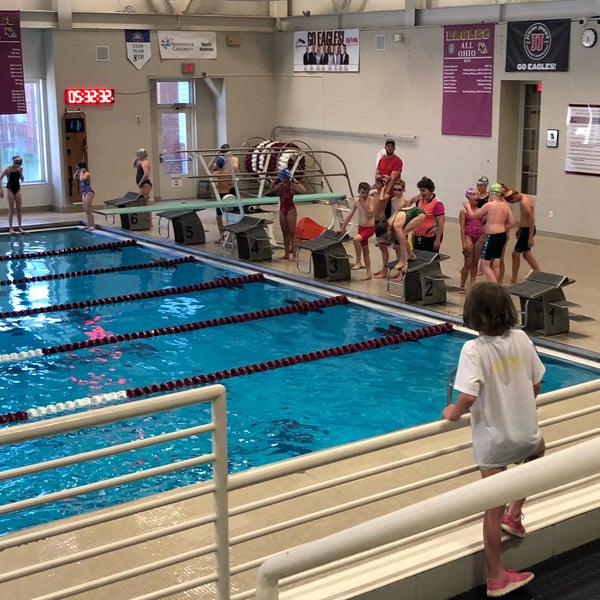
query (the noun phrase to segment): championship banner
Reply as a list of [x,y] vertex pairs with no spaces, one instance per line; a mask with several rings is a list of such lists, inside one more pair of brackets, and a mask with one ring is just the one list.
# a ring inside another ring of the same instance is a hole
[[125,30],[125,34],[127,57],[130,62],[140,71],[142,68],[151,57],[150,30]]
[[494,41],[495,24],[474,24],[472,25],[454,25],[444,27],[442,115],[442,135],[454,135],[490,137],[492,130]]
[[509,22],[507,26],[506,72],[541,71],[568,71],[571,21],[567,19],[560,20]]
[[293,58],[295,72],[359,72],[359,29],[348,29],[346,30],[295,31],[293,41],[294,45]]
[[22,56],[20,21],[20,13],[16,11],[0,11],[0,80],[2,84],[0,88],[0,114],[27,114],[24,74]]
[[174,31],[158,31],[159,41],[160,55],[162,59],[176,59],[180,60],[195,59],[217,59],[216,32]]

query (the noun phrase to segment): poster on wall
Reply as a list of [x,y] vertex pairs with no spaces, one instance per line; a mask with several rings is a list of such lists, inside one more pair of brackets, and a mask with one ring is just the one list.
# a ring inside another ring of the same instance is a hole
[[295,32],[293,40],[293,59],[295,72],[359,72],[359,29],[341,29],[339,30],[319,30]]
[[158,31],[159,41],[160,55],[162,59],[176,59],[180,60],[197,59],[217,59],[216,32],[186,31]]
[[523,72],[568,71],[569,51],[571,22],[567,19],[560,20],[509,22],[507,28],[506,64],[505,71],[510,72]]
[[150,30],[125,30],[125,34],[127,57],[129,61],[139,70],[146,64],[151,57]]
[[565,173],[600,176],[600,105],[580,104],[569,104],[567,118],[567,133]]
[[442,97],[442,135],[452,135],[490,137],[492,128],[493,76],[494,44],[495,24],[447,25],[444,30]]
[[0,11],[0,80],[2,84],[0,88],[0,114],[27,114],[21,42],[20,15],[19,11]]

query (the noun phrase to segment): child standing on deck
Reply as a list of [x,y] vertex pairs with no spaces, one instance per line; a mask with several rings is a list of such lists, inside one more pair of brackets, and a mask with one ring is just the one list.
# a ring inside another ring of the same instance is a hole
[[86,161],[80,161],[76,163],[77,169],[73,176],[74,179],[79,180],[82,197],[83,207],[86,214],[88,226],[84,229],[91,231],[95,230],[95,224],[93,212],[93,202],[95,197],[95,193],[91,186],[91,177]]
[[[502,285],[491,282],[480,282],[472,286],[465,299],[463,315],[465,325],[479,332],[479,337],[464,344],[461,352],[454,386],[460,393],[456,403],[446,406],[441,417],[454,422],[470,409],[473,444],[473,456],[483,478],[502,472],[512,463],[522,463],[544,456],[545,445],[538,425],[535,400],[540,390],[542,377],[545,371],[532,342],[522,330],[514,328],[518,322],[517,314],[509,294]],[[502,567],[500,557],[502,530],[518,537],[525,536],[521,512],[525,497],[508,504],[487,509],[484,514],[483,531],[484,552],[487,570],[487,597],[499,597],[525,585],[533,579],[533,573],[527,572],[518,573]]]
[[352,238],[356,255],[356,261],[351,270],[357,270],[362,268],[361,261],[361,256],[364,256],[364,260],[366,271],[365,277],[361,280],[368,280],[372,278],[372,274],[368,240],[374,234],[375,228],[375,220],[374,216],[375,208],[375,198],[370,194],[371,186],[366,182],[361,182],[358,186],[358,190],[359,196],[354,202],[353,206],[341,226],[340,232],[345,232],[348,225],[354,213],[358,211],[358,234]]

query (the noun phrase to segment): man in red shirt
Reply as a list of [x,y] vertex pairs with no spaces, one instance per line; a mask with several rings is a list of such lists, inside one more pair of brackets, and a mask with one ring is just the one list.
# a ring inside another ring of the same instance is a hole
[[384,192],[389,197],[393,196],[393,187],[396,180],[400,179],[402,174],[403,162],[395,153],[395,141],[392,139],[387,139],[385,145],[386,154],[379,159],[376,169],[376,178],[381,176],[385,177],[387,184]]

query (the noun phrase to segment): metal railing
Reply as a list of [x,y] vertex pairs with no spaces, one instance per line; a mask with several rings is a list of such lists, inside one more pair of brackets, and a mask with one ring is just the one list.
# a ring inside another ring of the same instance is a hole
[[596,438],[491,477],[483,479],[435,497],[320,539],[309,542],[268,558],[260,568],[257,579],[256,600],[275,600],[279,599],[278,584],[280,579],[399,540],[509,502],[516,498],[522,498],[559,486],[596,475],[600,469],[600,439]]
[[[126,537],[88,549],[82,549],[61,557],[49,557],[36,564],[7,570],[0,575],[0,584],[47,571],[92,557],[96,557],[185,530],[195,525],[212,523],[214,530],[214,543],[211,547],[216,567],[213,574],[182,586],[171,585],[144,598],[161,598],[175,592],[202,584],[214,584],[216,599],[223,600],[229,599],[229,567],[227,485],[227,434],[225,389],[221,384],[189,390],[104,408],[21,425],[0,431],[0,446],[6,447],[40,438],[46,438],[137,417],[169,411],[199,403],[211,403],[210,420],[204,424],[115,445],[107,445],[99,449],[6,470],[0,472],[0,481],[6,482],[38,473],[49,472],[68,465],[79,465],[102,458],[200,435],[211,436],[212,452],[131,473],[29,498],[0,506],[0,514],[5,515],[116,486],[178,471],[203,464],[211,464],[213,477],[211,485],[202,489],[197,486],[184,487],[175,495],[154,496],[134,504],[128,503],[108,511],[97,511],[79,519],[57,521],[49,527],[29,530],[0,539],[0,551],[45,538],[50,534],[56,535],[111,521],[147,510],[171,504],[177,499],[196,499],[207,492],[213,495],[214,512],[181,524],[164,527],[160,530]],[[201,549],[160,560],[45,594],[45,600],[62,598],[96,589],[184,561],[207,552]]]
[[[195,518],[186,520],[174,518],[153,531],[149,530],[90,549],[81,549],[65,557],[49,558],[39,565],[29,565],[0,574],[0,596],[5,583],[66,564],[73,564],[88,558],[176,534],[194,546],[189,550],[133,568],[124,567],[122,572],[104,576],[40,596],[46,600],[62,598],[112,584],[125,585],[128,579],[188,560],[201,558],[203,576],[184,581],[180,577],[160,578],[162,589],[136,598],[146,600],[207,585],[208,592],[200,598],[243,600],[254,598],[257,592],[250,584],[262,564],[268,561],[258,586],[264,586],[264,576],[270,589],[282,575],[285,585],[304,581],[307,576],[286,564],[285,573],[268,560],[269,554],[287,549],[296,531],[306,531],[307,538],[314,539],[339,515],[347,523],[361,523],[364,506],[377,507],[375,514],[386,514],[384,502],[453,480],[458,488],[458,478],[473,475],[475,470],[470,461],[463,461],[455,468],[424,478],[419,476],[400,485],[373,489],[369,479],[408,467],[423,473],[425,461],[470,449],[470,437],[448,443],[430,444],[421,452],[404,452],[401,446],[469,426],[466,417],[456,424],[440,421],[279,462],[230,475],[225,490],[224,455],[225,417],[216,415],[210,424],[189,429],[212,432],[214,442],[220,445],[208,458],[215,461],[215,480],[187,487],[116,507],[108,511],[96,511],[75,519],[68,519],[0,538],[0,551],[60,534],[185,501],[197,501],[202,495],[214,495],[216,510],[205,504]],[[51,435],[76,426],[88,427],[94,418],[106,423],[105,409],[10,428],[0,433],[0,445],[30,438],[35,427],[38,435]],[[148,414],[175,406],[190,394],[198,401],[208,401],[209,387],[107,408],[119,417],[136,409]],[[541,406],[600,390],[600,379],[540,395],[537,403]],[[573,419],[587,420],[600,412],[597,402],[590,402],[540,421],[542,427]],[[584,431],[547,443],[549,451],[599,435],[585,426]],[[331,472],[322,477],[299,477],[303,473],[323,467],[333,467]],[[207,536],[204,545],[188,532],[197,526]],[[372,459],[368,457],[389,449],[399,458]],[[353,483],[357,490],[342,498],[337,491]],[[336,568],[352,564],[356,559],[350,555],[336,563]],[[335,494],[332,503],[323,505],[318,494]],[[376,556],[391,549],[378,547],[368,556]],[[209,560],[217,556],[217,567],[209,573]],[[297,502],[293,509],[280,512],[280,507]],[[293,477],[291,486],[282,482],[283,477]],[[206,530],[213,522],[215,539]],[[227,509],[229,525],[221,520]],[[231,563],[226,559],[228,546],[232,556]],[[288,577],[288,569],[299,574]],[[404,480],[393,473],[393,480]],[[324,562],[320,574],[328,569]],[[398,546],[403,543],[400,536],[396,541]],[[440,506],[439,495],[434,504]]]

